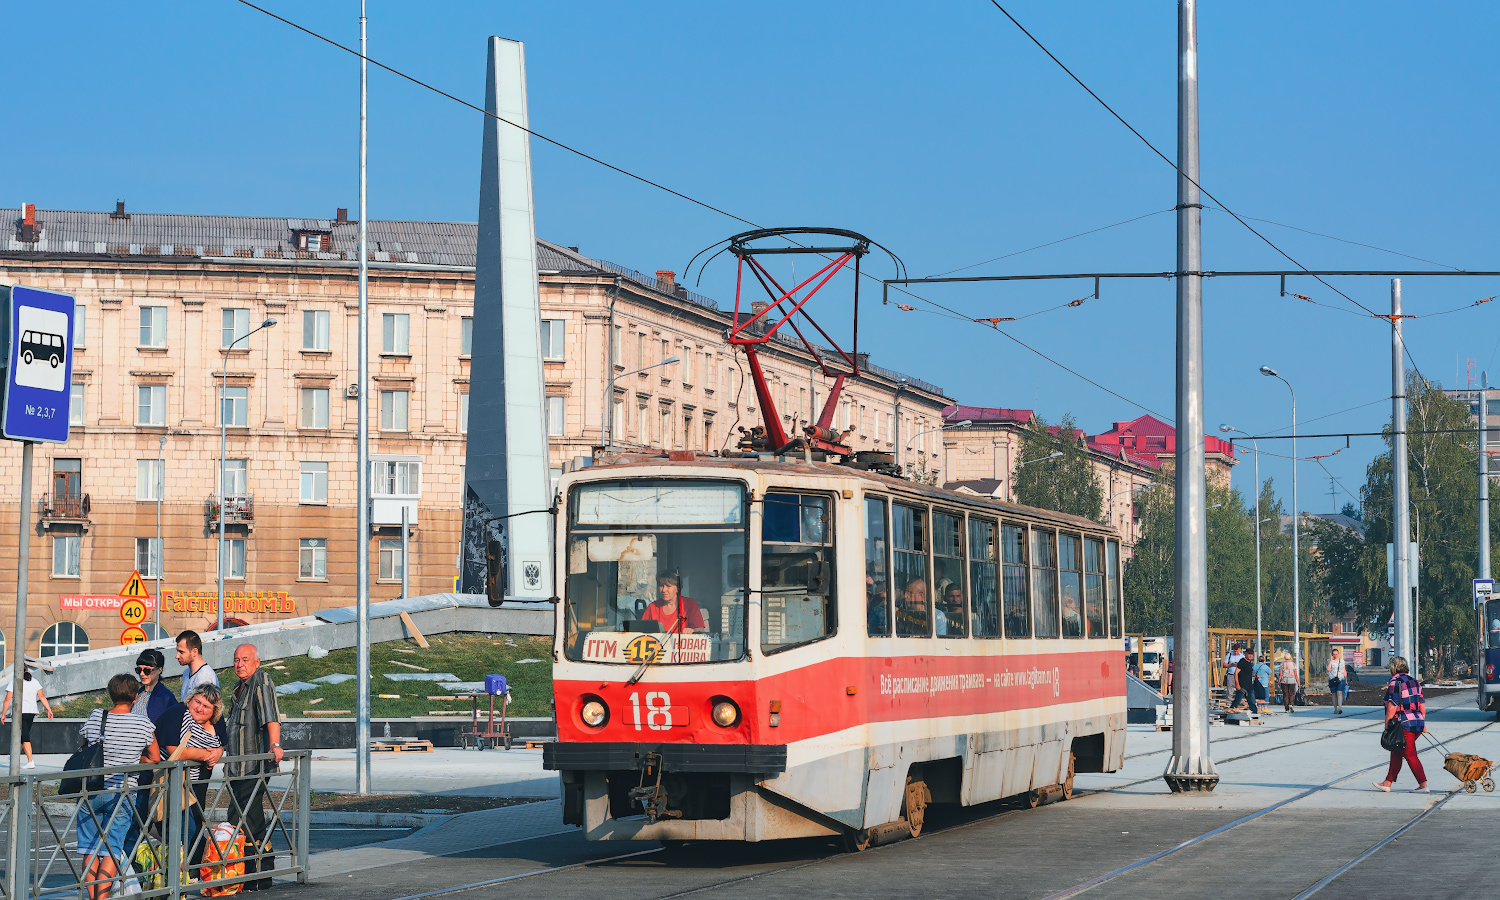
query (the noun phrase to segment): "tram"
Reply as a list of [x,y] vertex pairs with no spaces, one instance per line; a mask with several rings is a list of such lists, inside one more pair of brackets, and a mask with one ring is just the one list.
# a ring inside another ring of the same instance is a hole
[[558,741],[545,746],[544,765],[560,774],[565,823],[581,825],[588,840],[755,841],[828,835],[855,849],[919,834],[931,803],[971,805],[1023,794],[1032,805],[1069,797],[1075,772],[1116,771],[1123,763],[1126,716],[1119,539],[1116,531],[1085,519],[938,489],[855,466],[816,461],[811,454],[644,452],[603,455],[561,479],[555,542],[558,585],[554,678]]

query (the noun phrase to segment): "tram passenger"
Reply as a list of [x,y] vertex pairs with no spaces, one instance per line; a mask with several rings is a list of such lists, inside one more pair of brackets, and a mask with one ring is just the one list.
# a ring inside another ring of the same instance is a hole
[[1494,648],[1500,648],[1500,618],[1491,619],[1489,626],[1489,647]]
[[955,582],[947,585],[937,606],[936,616],[938,621],[936,633],[940,637],[964,637],[962,625],[964,618],[963,610],[964,606],[962,584]]
[[1083,628],[1081,612],[1076,589],[1073,585],[1065,585],[1063,592],[1063,610],[1062,614],[1063,632],[1064,637],[1078,637],[1083,635]]
[[866,575],[867,609],[867,621],[868,633],[873,636],[889,634],[888,625],[888,598],[883,581],[878,583],[873,575]]
[[[903,590],[902,596],[897,605],[896,615],[898,634],[906,636],[924,636],[928,634],[929,609],[925,577],[918,576],[909,581]],[[947,626],[946,617],[941,610],[935,610],[932,615],[936,620],[938,635],[946,634]]]
[[661,623],[665,632],[675,632],[687,634],[707,632],[707,627],[699,605],[695,600],[680,595],[680,580],[676,573],[662,573],[656,578],[659,599],[648,605],[641,615],[642,621],[656,621]]

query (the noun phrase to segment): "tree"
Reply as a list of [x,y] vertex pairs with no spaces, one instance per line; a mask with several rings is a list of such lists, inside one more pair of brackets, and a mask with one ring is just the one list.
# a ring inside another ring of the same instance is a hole
[[1171,484],[1159,477],[1152,485],[1137,494],[1134,499],[1141,524],[1141,537],[1132,549],[1130,558],[1126,561],[1123,583],[1125,606],[1125,624],[1128,631],[1146,634],[1165,635],[1173,632],[1173,611],[1175,560],[1175,507]]
[[[1423,651],[1454,643],[1463,649],[1473,645],[1476,625],[1471,600],[1471,579],[1475,577],[1477,549],[1477,450],[1461,432],[1475,429],[1466,401],[1445,397],[1439,386],[1407,373],[1409,466],[1412,530],[1405,538],[1418,541],[1419,638]],[[1382,627],[1392,611],[1393,593],[1387,582],[1386,544],[1392,541],[1392,426],[1384,428],[1387,450],[1368,464],[1366,481],[1360,491],[1367,528],[1363,541],[1352,541],[1319,529],[1317,581],[1323,597],[1337,610],[1355,613],[1361,621]],[[1500,510],[1491,510],[1492,532],[1500,521]]]
[[[1087,446],[1071,414],[1065,414],[1054,432],[1040,416],[1034,416],[1021,433],[1019,460],[1011,475],[1017,501],[1028,506],[1082,516],[1102,523],[1104,491],[1098,480]],[[1061,456],[1048,458],[1059,451]]]

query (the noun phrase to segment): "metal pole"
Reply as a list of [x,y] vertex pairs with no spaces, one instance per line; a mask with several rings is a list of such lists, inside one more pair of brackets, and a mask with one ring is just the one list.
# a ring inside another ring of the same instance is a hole
[[1393,278],[1391,286],[1392,346],[1391,370],[1393,406],[1393,524],[1392,551],[1394,555],[1393,578],[1393,601],[1396,631],[1395,654],[1411,661],[1412,657],[1409,561],[1407,557],[1410,537],[1409,486],[1406,403],[1401,312],[1401,280]]
[[[160,634],[161,592],[164,563],[164,550],[161,527],[162,505],[164,490],[164,475],[163,452],[166,441],[166,434],[159,437],[156,477],[157,482],[155,491],[157,495],[156,538],[158,558],[156,562],[156,580],[157,584],[155,621],[158,637]],[[222,499],[221,501],[221,520],[222,518]]]
[[1478,578],[1489,579],[1491,575],[1490,546],[1487,429],[1487,392],[1488,386],[1487,371],[1482,373],[1478,418],[1478,447],[1479,451],[1478,472],[1479,481],[1478,562]]
[[1162,777],[1174,792],[1212,791],[1220,779],[1209,753],[1208,723],[1209,675],[1208,670],[1205,446],[1203,387],[1201,205],[1199,192],[1196,9],[1196,0],[1179,0],[1178,180],[1176,294],[1177,319],[1176,416],[1178,428],[1175,465],[1176,499],[1174,631],[1177,665],[1173,721],[1173,755]]
[[401,536],[402,570],[401,581],[401,596],[404,600],[409,597],[409,510],[404,503],[402,507]]
[[230,345],[221,351],[221,385],[218,414],[221,424],[221,442],[218,479],[219,489],[218,531],[217,548],[218,553],[217,568],[217,603],[216,630],[222,631],[224,627],[225,583],[225,523],[227,512],[225,498],[224,474],[227,439],[227,418],[225,414],[225,394],[227,387],[227,366],[228,350],[236,342],[232,340]]
[[[27,603],[31,526],[31,502],[34,444],[29,441],[23,443],[21,482],[16,600],[16,622],[12,653],[12,695],[9,773],[13,776],[19,774],[21,734],[21,688],[24,683]],[[20,894],[12,892],[6,895],[19,898]],[[13,861],[10,871],[16,871]]]
[[901,415],[901,409],[900,396],[907,383],[903,377],[897,381],[894,396],[894,422],[893,429],[895,460],[898,472],[902,472],[901,477],[905,477],[902,467],[904,456],[900,437]]
[[607,374],[606,387],[602,400],[601,419],[601,445],[608,449],[613,445],[613,421],[612,412],[616,362],[614,358],[615,340],[615,306],[618,296],[620,279],[616,276],[612,291],[605,339],[605,369]]
[[1420,682],[1421,678],[1420,613],[1420,509],[1413,518],[1415,538],[1413,542],[1416,552],[1409,554],[1409,565],[1413,575],[1413,582],[1410,586],[1412,609],[1412,639],[1413,655],[1410,660],[1410,674]]
[[1300,639],[1300,514],[1298,495],[1298,470],[1296,400],[1295,391],[1290,384],[1283,378],[1292,394],[1292,461],[1293,483],[1293,586],[1294,608],[1294,661],[1301,683],[1305,684],[1307,679],[1306,674],[1302,670],[1302,653]]
[[370,723],[369,539],[370,525],[368,422],[368,238],[367,183],[367,30],[365,0],[361,0],[360,31],[360,100],[358,269],[357,496],[357,578],[356,595],[357,691],[356,708],[355,789],[360,795],[371,792]]
[[1259,476],[1259,458],[1258,441],[1252,440],[1255,454],[1254,473],[1256,487],[1255,514],[1256,521],[1255,530],[1256,552],[1256,619],[1257,623],[1256,654],[1258,659],[1262,654],[1262,575],[1261,552],[1261,509],[1260,504],[1261,484]]

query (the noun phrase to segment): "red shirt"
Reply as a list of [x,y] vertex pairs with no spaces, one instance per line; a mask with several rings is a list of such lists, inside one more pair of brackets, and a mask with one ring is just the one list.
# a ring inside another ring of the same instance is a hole
[[699,606],[694,599],[686,597],[678,597],[678,610],[670,614],[665,611],[665,605],[659,600],[648,605],[642,614],[642,621],[657,621],[663,624],[664,631],[669,632],[677,631],[684,624],[689,628],[701,632],[706,630],[706,625]]

